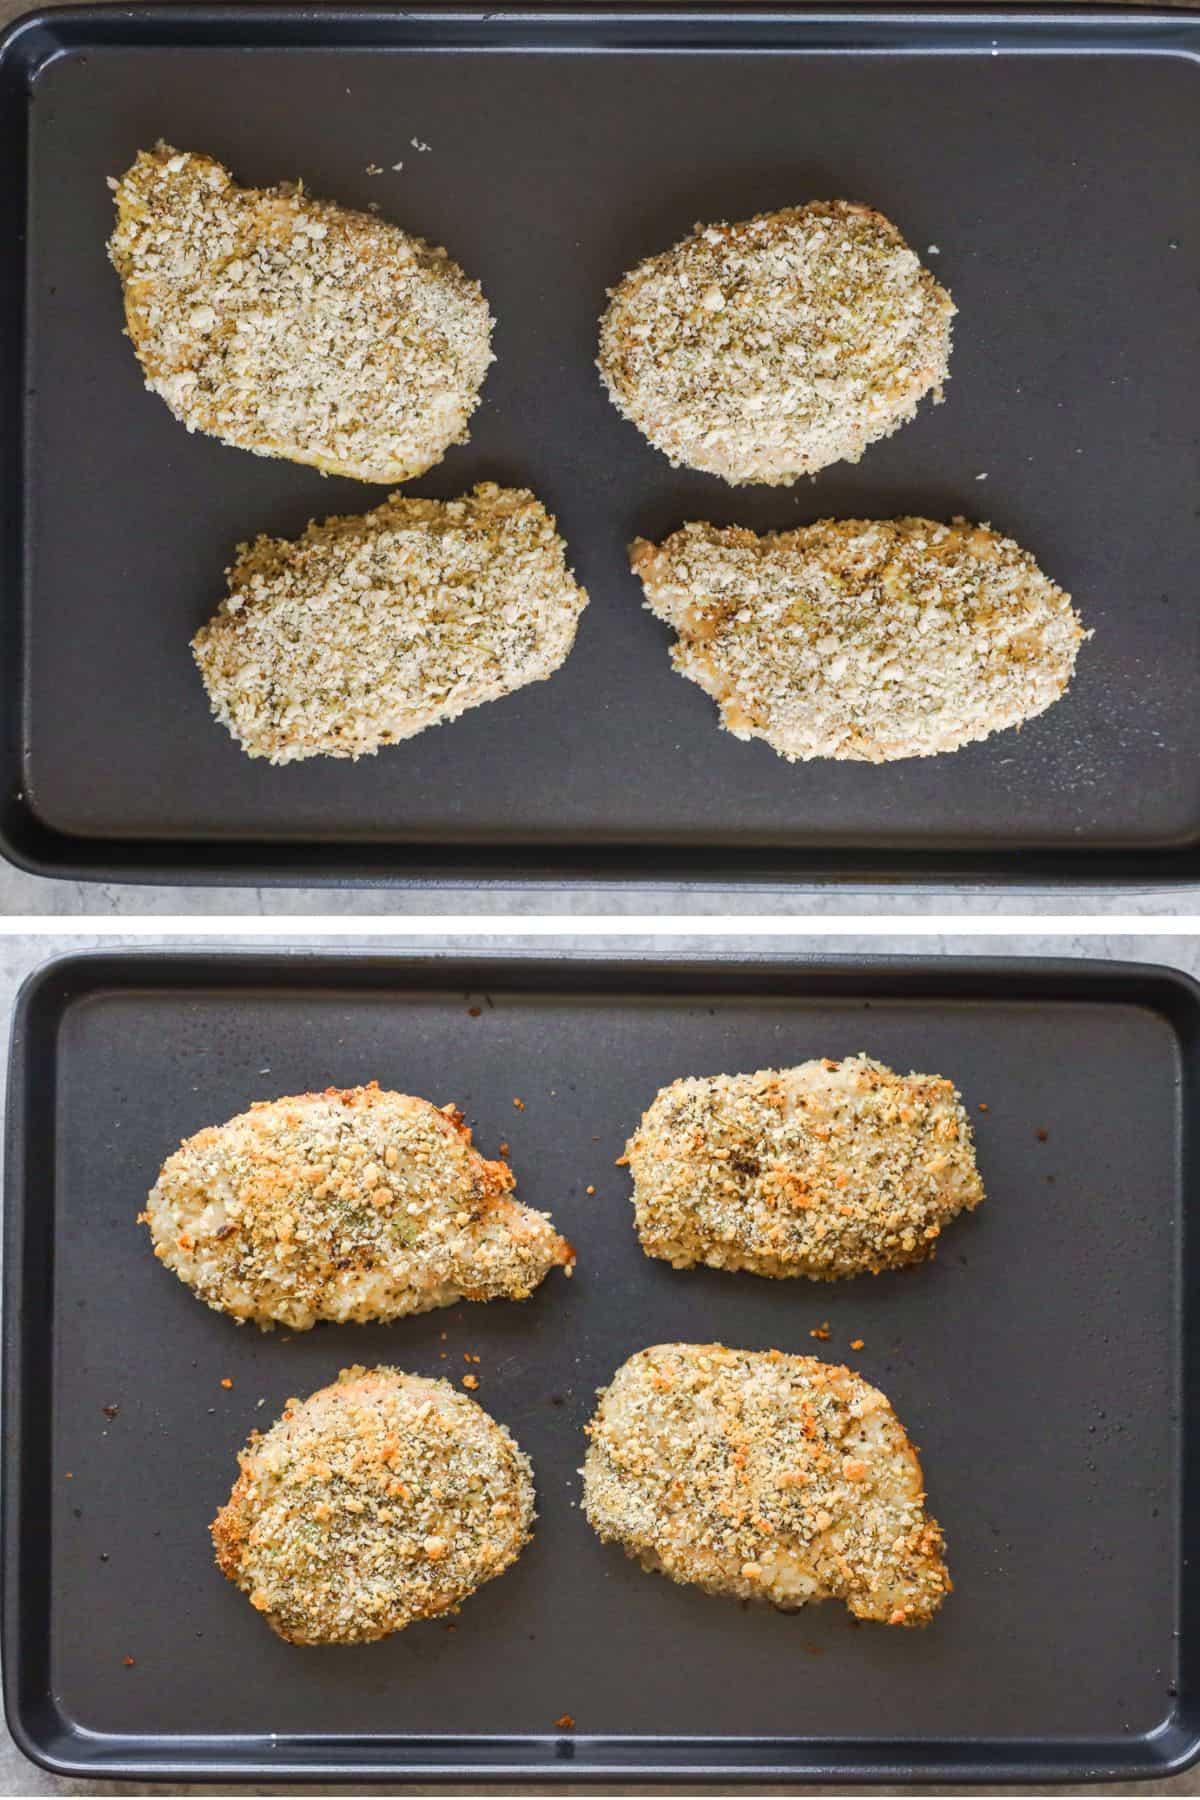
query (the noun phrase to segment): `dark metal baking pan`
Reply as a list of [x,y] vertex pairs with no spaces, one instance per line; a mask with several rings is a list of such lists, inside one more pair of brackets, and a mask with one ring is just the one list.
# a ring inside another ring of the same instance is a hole
[[[1166,970],[1082,962],[751,959],[710,961],[156,953],[81,956],[49,966],[25,987],[12,1044],[7,1194],[3,1641],[8,1718],[23,1749],[57,1771],[93,1777],[890,1780],[993,1781],[1165,1775],[1200,1748],[1196,1248],[1184,1227],[1196,1205],[1200,1019],[1196,987]],[[736,1606],[649,1575],[594,1537],[577,1507],[584,1428],[597,1388],[636,1347],[677,1337],[846,1358],[886,1389],[922,1452],[932,1505],[946,1530],[956,1591],[925,1633],[856,1625],[832,1604],[789,1616]],[[575,1280],[549,1279],[530,1302],[451,1309],[393,1325],[262,1336],[207,1310],[156,1263],[134,1216],[163,1156],[182,1136],[263,1096],[369,1078],[462,1104],[489,1154],[506,1139],[525,1200],[549,1208],[581,1253]],[[468,1600],[453,1632],[434,1622],[370,1647],[312,1652],[282,1644],[214,1567],[207,1531],[248,1431],[355,1360],[456,1377],[470,1352],[482,1402],[513,1429],[537,1469],[540,1515],[535,1541],[509,1573]],[[988,1203],[947,1233],[936,1263],[828,1287],[670,1269],[641,1255],[617,1154],[657,1086],[683,1072],[745,1069],[867,1048],[889,1062],[951,1073],[975,1117]]]
[[[15,27],[0,52],[4,377],[4,849],[38,873],[126,880],[297,882],[877,880],[1099,885],[1200,880],[1200,653],[1196,294],[1200,278],[1200,21],[1185,13],[1098,11],[396,11],[172,5],[65,9]],[[318,760],[280,770],[248,760],[210,717],[187,641],[220,599],[232,547],[260,530],[292,535],[311,517],[370,506],[382,491],[253,457],[184,431],[141,385],[104,248],[113,209],[104,181],[159,135],[215,153],[249,183],[294,178],[443,242],[483,283],[498,318],[497,353],[470,439],[412,491],[449,497],[485,477],[530,484],[555,511],[592,600],[571,659],[552,679],[357,765]],[[670,670],[667,632],[642,610],[623,547],[697,517],[766,527],[904,512],[982,517],[1023,542],[1074,595],[1094,633],[1069,696],[1027,727],[949,756],[876,768],[828,762],[796,767],[718,731],[712,702]],[[857,196],[887,211],[950,287],[960,308],[947,400],[863,457],[789,490],[740,490],[668,464],[608,404],[592,362],[606,284],[705,217],[736,216],[828,193]]]

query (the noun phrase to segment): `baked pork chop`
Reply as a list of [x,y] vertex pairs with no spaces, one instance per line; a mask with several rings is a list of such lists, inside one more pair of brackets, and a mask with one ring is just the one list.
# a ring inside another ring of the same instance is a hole
[[681,1269],[701,1264],[720,1269],[827,1280],[903,1266],[931,1257],[943,1227],[984,1199],[968,1117],[953,1083],[940,1075],[901,1075],[862,1055],[843,1060],[817,1059],[793,1068],[678,1080],[659,1092],[625,1150],[634,1183],[635,1222],[644,1251]]
[[643,1567],[708,1591],[794,1610],[812,1601],[839,1599],[859,1618],[908,1627],[926,1624],[951,1589],[940,1527],[926,1512],[923,1478],[917,1455],[885,1396],[851,1371],[804,1356],[675,1343],[642,1350],[618,1368],[590,1425],[584,1472],[584,1507],[590,1523],[604,1540],[620,1543]]
[[212,1308],[268,1329],[278,1322],[299,1331],[322,1321],[390,1320],[467,1300],[525,1299],[555,1265],[572,1271],[574,1252],[545,1215],[515,1202],[510,1167],[481,1157],[458,1110],[371,1085],[259,1102],[224,1125],[204,1129],[187,1139],[164,1164],[140,1219],[149,1226],[156,1256]]
[[446,1381],[414,1377],[385,1366],[368,1370],[357,1366],[342,1371],[336,1382],[303,1400],[289,1399],[282,1416],[264,1435],[254,1432],[239,1459],[241,1474],[211,1528],[219,1566],[281,1637],[295,1644],[364,1644],[451,1610],[514,1562],[531,1535],[535,1494],[530,1464],[506,1429]]

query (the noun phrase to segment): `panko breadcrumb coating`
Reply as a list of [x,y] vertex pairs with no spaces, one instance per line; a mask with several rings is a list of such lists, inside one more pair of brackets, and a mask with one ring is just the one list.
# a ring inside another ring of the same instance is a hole
[[532,1469],[508,1431],[446,1381],[418,1378],[387,1367],[354,1366],[305,1401],[289,1399],[281,1418],[264,1436],[255,1431],[239,1459],[241,1474],[211,1528],[219,1566],[281,1637],[295,1644],[349,1644],[375,1641],[410,1624],[454,1610],[474,1590],[509,1567],[529,1540],[535,1515]]
[[739,739],[763,738],[789,762],[825,758],[877,763],[949,752],[1043,713],[1068,687],[1085,631],[1067,593],[1043,574],[1029,552],[983,525],[903,517],[889,521],[835,520],[760,536],[747,529],[692,522],[657,545],[639,538],[630,548],[631,566],[643,585],[648,609],[680,633],[671,653],[675,668],[718,701],[721,724]]
[[719,1344],[664,1344],[636,1353],[616,1372],[591,1423],[584,1472],[584,1508],[590,1523],[603,1540],[619,1542],[643,1567],[708,1591],[794,1610],[813,1600],[840,1599],[859,1618],[908,1627],[926,1624],[951,1589],[940,1526],[925,1512],[923,1475],[916,1454],[885,1396],[848,1369],[809,1357],[729,1349]]
[[118,221],[108,251],[124,287],[127,329],[147,383],[190,430],[202,430],[233,446],[372,482],[393,483],[413,478],[440,461],[449,446],[463,441],[489,363],[492,319],[478,283],[469,279],[444,251],[378,218],[310,197],[299,184],[260,190],[239,188],[220,162],[162,144],[142,154],[114,187]]
[[866,447],[913,417],[920,399],[932,390],[938,400],[947,375],[953,303],[887,218],[864,205],[837,200],[762,214],[741,223],[701,225],[671,250],[643,261],[613,289],[601,325],[598,366],[615,406],[669,459],[741,484],[787,485],[836,461],[858,461]]
[[319,1321],[388,1320],[467,1300],[525,1299],[554,1266],[573,1267],[575,1253],[546,1216],[513,1200],[515,1178],[507,1165],[482,1158],[458,1109],[381,1088],[373,1082],[364,1087],[304,1094],[256,1104],[227,1123],[199,1131],[166,1160],[140,1219],[149,1225],[156,1256],[212,1308],[269,1329],[276,1322],[301,1331]]
[[931,1257],[944,1225],[984,1200],[969,1120],[953,1082],[938,1075],[900,1075],[862,1054],[841,1061],[817,1059],[789,1069],[679,1080],[659,1092],[625,1151],[633,1179],[636,1227],[645,1253],[684,1269],[698,1264],[771,1276],[830,1280],[904,1266]]
[[482,482],[468,496],[447,502],[394,495],[372,512],[311,523],[298,541],[262,537],[239,547],[238,560],[228,573],[229,592],[215,617],[198,632],[191,645],[215,714],[249,755],[282,764],[317,755],[359,758],[555,673],[570,652],[588,595],[573,579],[554,520],[531,492]]

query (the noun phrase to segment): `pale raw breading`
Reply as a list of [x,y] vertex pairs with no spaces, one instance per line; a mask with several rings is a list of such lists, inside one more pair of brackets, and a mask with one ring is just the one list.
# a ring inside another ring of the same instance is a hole
[[598,366],[615,406],[670,460],[718,475],[733,484],[787,484],[839,460],[857,461],[867,446],[913,417],[921,397],[932,391],[939,400],[948,369],[953,303],[887,218],[864,205],[832,200],[760,215],[743,222],[700,226],[672,249],[639,263],[613,290],[601,324]]
[[204,1129],[186,1140],[163,1166],[141,1218],[150,1228],[156,1256],[212,1308],[269,1329],[276,1321],[298,1331],[322,1321],[388,1320],[467,1300],[525,1299],[555,1265],[572,1269],[575,1253],[546,1216],[513,1200],[514,1177],[507,1165],[482,1158],[458,1109],[371,1085],[259,1102],[224,1125]]
[[630,548],[631,565],[644,586],[647,608],[680,633],[671,653],[675,668],[718,701],[722,725],[739,739],[763,738],[788,761],[821,758],[881,762],[948,752],[1038,716],[1066,691],[1080,645],[1088,636],[1066,592],[1044,575],[1028,551],[984,526],[904,517],[888,521],[828,520],[794,530],[758,535],[745,528],[690,523],[658,545],[639,539]]
[[925,1511],[923,1477],[916,1454],[885,1396],[848,1369],[808,1357],[735,1350],[719,1345],[663,1344],[635,1354],[616,1372],[591,1423],[584,1472],[584,1507],[590,1523],[603,1539],[620,1543],[645,1568],[709,1591],[794,1610],[813,1600],[840,1599],[859,1618],[903,1626],[925,1625],[951,1589],[940,1526]]
[[531,492],[482,483],[464,498],[447,502],[393,496],[369,513],[312,523],[298,541],[263,538],[242,547],[229,576],[229,592],[213,620],[198,632],[191,645],[215,714],[248,754],[281,764],[317,755],[358,758],[555,673],[570,652],[588,595],[572,578],[554,520]]
[[260,190],[239,188],[218,161],[163,144],[141,154],[115,187],[117,223],[108,251],[124,287],[127,328],[148,385],[190,430],[204,430],[230,445],[380,484],[408,480],[440,461],[448,446],[464,441],[491,355],[491,316],[481,290],[444,251],[378,218],[310,197],[299,184]]
[[976,1165],[970,1122],[953,1083],[938,1075],[899,1075],[877,1061],[859,1056],[739,1075],[680,1079],[659,1092],[625,1151],[634,1185],[635,1222],[644,1251],[681,1269],[699,1264],[775,1277],[842,1278],[912,1264],[931,1256],[944,1225],[985,1198]]
[[418,1378],[387,1367],[354,1367],[303,1402],[289,1399],[281,1419],[264,1435],[254,1432],[239,1459],[241,1474],[211,1528],[218,1564],[282,1638],[298,1645],[367,1643],[457,1608],[476,1588],[509,1568],[529,1540],[535,1515],[532,1469],[508,1431],[446,1381]]

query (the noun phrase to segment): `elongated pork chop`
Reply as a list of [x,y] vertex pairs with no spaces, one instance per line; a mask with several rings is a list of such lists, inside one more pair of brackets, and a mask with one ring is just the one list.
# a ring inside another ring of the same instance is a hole
[[149,1225],[156,1256],[210,1306],[240,1321],[307,1329],[319,1321],[389,1320],[466,1300],[525,1299],[555,1265],[571,1270],[575,1254],[546,1216],[513,1200],[515,1179],[507,1164],[482,1158],[458,1110],[371,1085],[259,1102],[227,1123],[197,1132],[165,1161],[141,1219]]
[[762,738],[789,762],[825,758],[879,763],[944,753],[1031,720],[1066,692],[1085,631],[1068,595],[1043,574],[1031,554],[984,526],[907,517],[888,521],[826,520],[808,527],[758,536],[748,529],[691,523],[658,545],[637,539],[629,553],[650,610],[679,633],[671,654],[675,668],[717,701],[722,725],[738,739]]

